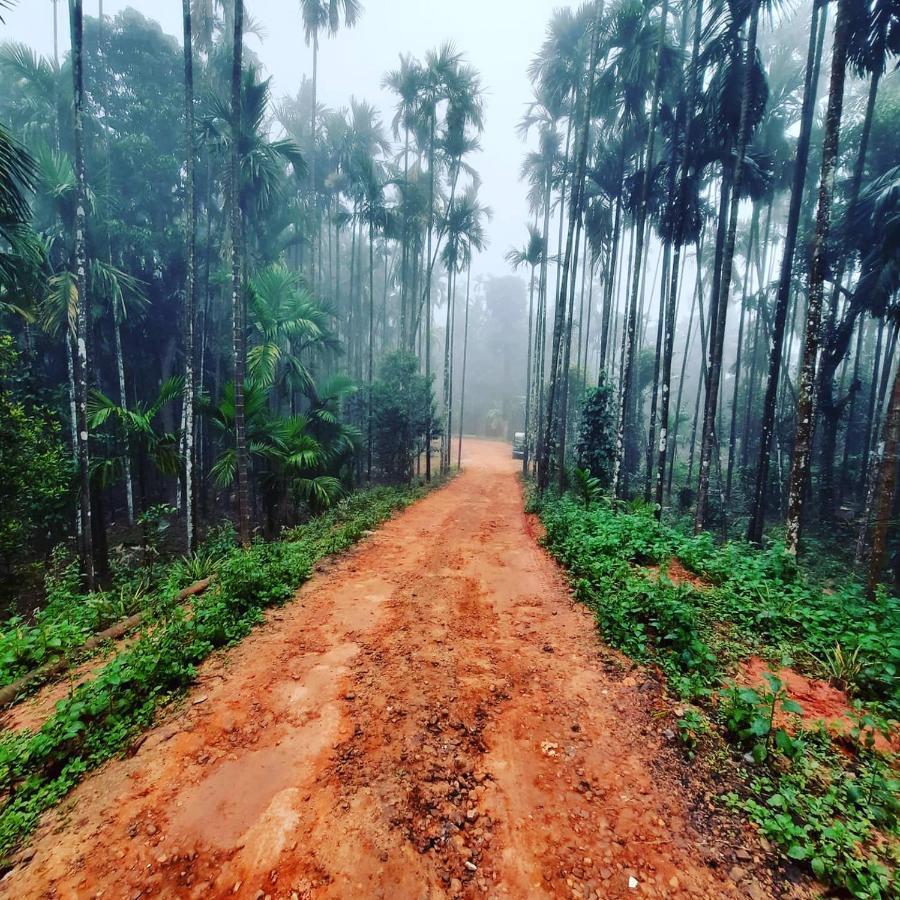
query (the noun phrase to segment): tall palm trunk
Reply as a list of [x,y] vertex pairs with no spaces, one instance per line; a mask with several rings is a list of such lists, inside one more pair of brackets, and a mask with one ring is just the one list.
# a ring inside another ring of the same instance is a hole
[[[659,287],[659,302],[650,412],[645,467],[645,502],[650,503],[652,494],[654,454],[656,439],[656,421],[660,388],[660,381],[664,328],[667,306],[671,306],[674,312],[677,299],[677,272],[673,274],[670,270],[671,262],[671,246],[667,241],[664,246],[662,264],[662,274]],[[667,289],[672,291],[667,304]],[[674,277],[674,285],[669,284],[670,277]]]
[[[407,306],[408,302],[407,279],[409,252],[409,224],[405,209],[403,211],[401,268],[400,291],[400,346],[405,349],[407,345],[408,313]],[[403,171],[404,187],[404,192],[402,196],[403,204],[408,203],[409,195],[408,161],[409,157],[409,126],[405,127],[404,148],[404,167]]]
[[[538,289],[538,320],[534,366],[534,389],[537,414],[536,432],[537,438],[534,442],[535,467],[542,454],[543,438],[545,363],[546,345],[548,267],[549,234],[552,190],[552,169],[548,165],[543,203],[544,218],[543,229],[543,248],[540,277]],[[531,437],[526,433],[526,443]]]
[[372,403],[373,379],[374,345],[374,225],[372,212],[370,209],[368,242],[369,258],[369,306],[368,323],[367,400],[367,480],[371,482],[372,474],[373,452],[373,412]]
[[[655,494],[655,516],[661,519],[668,456],[669,420],[677,294],[684,236],[684,219],[687,194],[687,179],[690,163],[689,155],[693,136],[693,125],[699,80],[698,75],[699,48],[702,30],[703,1],[696,0],[689,88],[687,94],[687,105],[682,104],[680,113],[676,116],[672,155],[670,191],[675,177],[675,153],[682,129],[686,134],[684,158],[681,162],[677,191],[675,195],[676,213],[673,255],[668,304],[665,308],[665,317],[659,418],[660,425]],[[681,47],[685,47],[687,39],[688,13],[686,6],[682,11],[680,41]],[[676,430],[684,379],[684,365],[683,361],[675,424]],[[692,304],[685,349],[686,361],[694,309],[695,297]],[[650,481],[651,440],[648,450],[648,493]],[[698,250],[697,265],[699,271],[700,259]]]
[[[570,387],[571,352],[575,293],[577,276],[577,265],[580,239],[582,230],[582,216],[579,208],[576,224],[574,248],[571,263],[571,271],[569,279],[569,293],[562,365],[562,389],[560,401],[558,436],[558,485],[561,492],[566,487],[566,448],[568,424],[568,414]],[[578,203],[580,208],[583,191],[580,189]],[[586,127],[589,127],[589,117],[586,122]]]
[[195,437],[194,432],[195,412],[194,331],[196,300],[195,257],[196,253],[195,153],[194,148],[194,102],[192,28],[190,0],[182,0],[183,20],[185,98],[186,174],[187,247],[184,323],[185,383],[184,389],[185,457],[184,463],[185,495],[185,522],[188,552],[192,550],[196,542],[196,489],[194,476],[195,460]]
[[467,359],[467,344],[470,296],[471,262],[470,258],[467,269],[464,327],[462,367],[460,393],[459,432],[457,462],[457,469],[461,470],[461,463],[464,417],[464,407]]
[[[312,219],[313,219],[309,235],[315,234],[318,239],[318,205],[316,195],[316,141],[317,131],[316,124],[318,57],[318,29],[314,29],[312,37],[313,53],[311,96],[310,127],[310,147],[309,184]],[[317,280],[315,247],[311,237],[310,244],[310,261],[311,283],[315,291]]]
[[[622,208],[622,192],[620,188],[616,194],[612,243],[609,256],[608,272],[604,289],[603,312],[601,331],[600,366],[601,371],[607,371],[607,357],[610,346],[610,331],[615,329],[615,323],[613,319],[613,300],[616,278],[616,269],[618,257],[621,232]],[[619,162],[617,184],[621,185],[624,179],[625,157],[625,143],[623,139],[621,146]]]
[[850,29],[849,0],[839,0],[835,27],[828,104],[825,122],[822,162],[816,220],[816,229],[810,273],[806,331],[798,389],[797,418],[793,455],[790,473],[786,530],[786,550],[795,555],[799,548],[801,521],[808,478],[814,426],[814,390],[819,347],[824,282],[827,271],[827,248],[839,139]]
[[[124,366],[124,359],[121,335],[121,327],[116,310],[113,309],[113,330],[118,389],[119,389],[120,406],[124,411],[128,408]],[[130,443],[126,432],[124,439],[124,476],[126,495],[126,506],[129,524],[133,524],[135,515]]]
[[878,454],[880,458],[879,488],[876,493],[877,501],[871,517],[871,551],[867,587],[867,594],[871,600],[874,596],[883,566],[886,553],[886,543],[888,527],[891,523],[891,513],[895,494],[898,463],[898,444],[900,444],[900,366],[895,373],[888,412],[885,420]]
[[233,333],[235,438],[238,492],[238,531],[241,544],[246,549],[250,544],[249,475],[248,455],[246,442],[244,388],[246,357],[246,343],[244,325],[244,285],[242,231],[242,213],[240,199],[239,139],[241,127],[241,68],[242,62],[243,0],[235,0],[232,68],[231,77],[231,98],[230,207]]
[[[535,278],[535,265],[532,263],[529,293],[528,334],[526,372],[525,419],[524,423],[525,437],[525,443],[523,451],[523,474],[527,474],[529,461],[529,439],[531,423],[531,400],[532,378],[532,365],[534,353],[533,341],[534,327],[534,300]],[[468,319],[468,285],[467,283],[466,315],[466,330]],[[465,337],[464,340],[464,352],[463,375],[465,371]],[[460,417],[460,429],[462,426],[462,417]]]
[[[427,268],[425,275],[427,282],[425,288],[425,377],[430,391],[431,379],[431,302],[432,280],[432,252],[435,186],[435,174],[434,170],[435,156],[434,150],[435,132],[435,121],[436,111],[432,108],[430,120],[429,145],[428,155],[429,161],[429,216],[427,234]],[[431,473],[432,406],[429,401],[426,417],[426,483],[431,481]]]
[[452,425],[451,416],[451,377],[452,343],[451,339],[452,329],[452,312],[455,289],[454,266],[447,265],[447,306],[445,328],[443,383],[443,426],[441,436],[440,470],[443,475],[449,470],[451,429]]
[[761,544],[764,525],[771,451],[788,308],[790,298],[794,258],[807,171],[817,88],[813,73],[819,69],[816,60],[817,50],[821,45],[818,39],[820,7],[819,0],[814,0],[810,28],[800,130],[797,146],[784,246],[782,255],[769,357],[769,367],[764,398],[753,500],[748,529],[748,541]]
[[[825,520],[833,520],[835,509],[834,471],[837,434],[844,408],[856,393],[855,387],[851,387],[850,394],[835,401],[833,383],[838,366],[845,357],[852,333],[854,315],[852,320],[845,319],[840,328],[837,324],[837,314],[848,255],[842,253],[833,277],[833,287],[829,306],[828,321],[823,342],[826,350],[819,368],[819,393],[823,432],[821,444],[820,491],[821,516]],[[852,210],[858,201],[865,164],[880,76],[877,69],[871,77],[865,114],[847,204],[847,210]],[[844,329],[850,327],[850,334]]]
[[81,562],[88,590],[93,590],[95,583],[94,543],[91,502],[90,456],[87,417],[88,369],[89,365],[88,352],[89,309],[87,293],[87,264],[85,240],[86,226],[86,201],[84,142],[83,9],[81,0],[70,0],[70,11],[74,105],[75,194],[76,201],[74,253],[78,294],[76,324],[75,382],[77,437],[77,453],[80,489],[81,524]]
[[[875,414],[876,399],[878,391],[878,379],[881,363],[885,324],[885,320],[883,316],[878,322],[874,352],[874,357],[865,424],[863,431],[864,435],[860,471],[860,483],[866,485],[869,468],[869,459],[871,448],[871,439]],[[863,500],[866,494],[862,493]]]
[[[577,115],[581,130],[575,176],[571,189],[566,247],[560,287],[557,297],[554,318],[553,345],[544,439],[540,457],[538,473],[538,487],[543,492],[549,485],[556,396],[559,382],[564,323],[569,271],[572,259],[574,232],[581,204],[587,155],[590,119],[595,80],[594,72],[599,44],[600,22],[604,3],[600,0],[597,4],[591,31],[591,45],[588,67],[588,85],[586,97],[582,99],[582,109]],[[563,467],[563,459],[558,462]]]
[[711,322],[708,375],[697,499],[694,526],[698,532],[705,523],[709,489],[710,466],[714,449],[718,452],[716,433],[716,419],[727,313],[735,249],[738,211],[744,172],[746,148],[749,138],[749,116],[759,14],[759,0],[753,0],[748,28],[741,113],[727,235],[724,251],[718,297],[712,297],[710,310]]
[[744,336],[747,307],[748,285],[751,266],[750,261],[754,238],[758,225],[758,208],[755,203],[747,242],[746,263],[743,279],[741,302],[735,361],[735,372],[732,399],[731,417],[729,434],[727,472],[725,486],[725,498],[729,505],[731,501],[737,431],[739,390],[741,381]]
[[663,0],[660,19],[647,142],[638,208],[635,219],[636,244],[629,303],[626,314],[627,318],[621,379],[622,386],[618,414],[613,475],[613,491],[617,497],[626,496],[628,491],[628,475],[625,457],[625,438],[632,405],[636,402],[633,389],[637,334],[638,300],[646,237],[647,206],[649,197],[650,177],[654,163],[654,153],[662,74],[661,62],[668,14],[668,0]]

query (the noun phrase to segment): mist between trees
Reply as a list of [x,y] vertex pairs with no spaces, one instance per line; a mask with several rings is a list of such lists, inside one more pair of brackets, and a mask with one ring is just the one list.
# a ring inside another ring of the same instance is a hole
[[577,466],[620,499],[644,498],[662,514],[730,538],[781,539],[792,554],[813,536],[870,568],[870,590],[896,555],[898,256],[896,3],[847,1],[786,7],[762,3],[595,2],[555,12],[529,70],[534,94],[524,97],[522,183],[532,210],[520,244],[506,255],[516,274],[471,277],[471,258],[486,246],[491,211],[479,198],[478,164],[486,88],[463,49],[445,43],[419,58],[404,54],[383,80],[397,102],[383,111],[357,96],[335,109],[319,102],[318,61],[337,32],[366,22],[356,1],[302,3],[295,22],[312,51],[312,71],[295,92],[275,97],[261,58],[244,44],[258,26],[241,1],[184,4],[183,35],[171,36],[135,10],[94,18],[72,2],[69,35],[54,27],[54,54],[43,59],[22,43],[1,46],[2,267],[4,449],[3,560],[10,575],[67,539],[77,546],[87,586],[107,576],[109,545],[126,548],[161,530],[174,547],[190,550],[210,523],[231,516],[242,544],[313,515],[362,482],[430,477],[459,463],[464,431],[505,438],[526,432],[524,463],[542,490],[564,487]]

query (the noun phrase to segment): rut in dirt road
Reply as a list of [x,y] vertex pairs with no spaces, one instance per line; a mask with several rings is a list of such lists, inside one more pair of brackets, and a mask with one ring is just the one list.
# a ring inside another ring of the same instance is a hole
[[388,898],[488,897],[765,896],[773,893],[764,873],[716,865],[716,851],[697,827],[653,710],[666,708],[655,680],[621,665],[599,642],[590,613],[572,601],[560,572],[534,541],[507,444],[470,441],[461,476],[402,513],[305,587],[237,648],[204,665],[193,693],[144,739],[133,757],[113,762],[83,783],[42,825],[34,841],[34,856],[2,881],[3,897],[381,897]]

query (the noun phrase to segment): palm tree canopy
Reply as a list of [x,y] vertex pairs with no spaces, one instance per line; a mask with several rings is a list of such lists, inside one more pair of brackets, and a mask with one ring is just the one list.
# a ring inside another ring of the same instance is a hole
[[362,13],[362,4],[356,0],[300,0],[301,14],[304,28],[305,40],[307,45],[317,39],[320,31],[333,35],[339,30],[342,13],[345,27],[353,27]]

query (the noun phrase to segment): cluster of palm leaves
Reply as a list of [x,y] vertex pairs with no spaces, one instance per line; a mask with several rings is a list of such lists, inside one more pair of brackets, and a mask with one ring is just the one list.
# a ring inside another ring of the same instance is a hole
[[[618,0],[556,11],[529,72],[535,90],[520,130],[533,144],[521,168],[533,216],[527,246],[508,255],[513,266],[528,265],[533,295],[525,412],[528,446],[525,465],[535,464],[540,486],[547,486],[553,471],[565,482],[572,431],[571,384],[606,375],[618,386],[614,490],[621,497],[641,492],[661,510],[668,503],[675,471],[695,501],[695,527],[721,526],[746,514],[750,539],[760,540],[767,506],[780,505],[788,520],[787,543],[794,550],[811,472],[822,486],[821,520],[833,521],[837,504],[877,476],[869,448],[890,416],[885,387],[893,363],[880,334],[896,320],[898,248],[892,226],[897,195],[896,156],[872,146],[896,119],[896,85],[886,97],[882,78],[898,49],[900,10],[891,0],[844,0],[794,10],[754,0],[739,3]],[[818,101],[829,11],[833,10],[834,34],[828,102]],[[861,380],[868,382],[869,412],[865,422],[858,421]],[[676,365],[675,332],[680,332],[681,366]],[[836,436],[844,424],[843,464]]]

